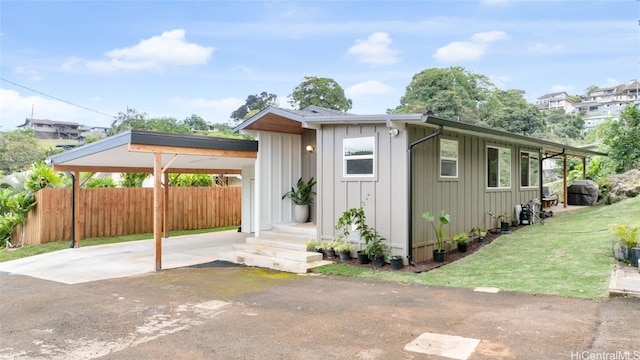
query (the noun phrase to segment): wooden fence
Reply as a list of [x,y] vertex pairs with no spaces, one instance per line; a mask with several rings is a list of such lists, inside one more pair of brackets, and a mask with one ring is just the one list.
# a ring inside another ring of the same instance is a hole
[[[153,188],[97,188],[80,190],[80,209],[76,209],[80,217],[80,238],[104,237],[153,232]],[[241,221],[241,187],[212,187],[170,188],[168,202],[168,226],[170,230],[190,230],[239,225]],[[72,219],[72,208],[71,189],[44,189],[36,193],[36,206],[28,216],[24,230],[24,244],[37,244],[71,239]],[[20,243],[20,227],[14,235],[13,244]]]

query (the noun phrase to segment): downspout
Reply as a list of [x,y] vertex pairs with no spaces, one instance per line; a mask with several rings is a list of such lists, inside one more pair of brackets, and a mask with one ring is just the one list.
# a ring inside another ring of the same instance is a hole
[[[440,135],[443,131],[443,126],[441,124],[437,131],[423,138],[417,140],[409,144],[408,149],[409,156],[408,157],[408,230],[408,258],[409,264],[413,264],[412,258],[413,252],[413,182],[413,168],[412,163],[413,155],[412,151],[413,147],[417,145]],[[428,119],[428,115],[424,115],[421,119],[423,123],[427,123]]]
[[66,173],[71,177],[72,182],[71,195],[71,241],[70,248],[74,248],[75,246],[75,182],[74,175],[71,171]]
[[564,155],[566,150],[567,149],[563,148],[562,152],[554,155],[546,156],[540,159],[539,174],[539,182],[540,186],[539,187],[540,199],[541,203],[544,197],[543,188],[543,161],[549,159],[560,156]]

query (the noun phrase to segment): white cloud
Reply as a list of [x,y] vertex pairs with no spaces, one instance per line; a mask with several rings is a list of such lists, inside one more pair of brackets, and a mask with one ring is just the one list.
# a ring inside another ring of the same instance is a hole
[[486,44],[479,44],[468,42],[454,42],[438,49],[433,56],[436,60],[443,62],[452,62],[479,59],[484,53],[486,48]]
[[475,33],[471,36],[471,40],[475,43],[489,43],[507,39],[508,35],[502,31],[490,31],[486,32]]
[[559,44],[551,45],[540,43],[536,43],[535,45],[528,48],[528,51],[532,53],[556,53],[561,51],[565,48],[563,44]]
[[484,55],[490,43],[507,39],[508,35],[501,31],[490,31],[488,32],[484,32],[476,33],[471,36],[471,41],[467,41],[453,42],[438,49],[433,56],[435,59],[441,62],[453,62],[474,60],[478,59]]
[[27,75],[30,81],[39,81],[43,79],[39,72],[35,70],[29,69],[23,66],[18,66],[14,71],[15,73],[23,75]]
[[348,49],[347,54],[356,56],[360,63],[370,64],[371,66],[382,65],[390,65],[398,62],[398,58],[396,57],[397,51],[390,48],[392,41],[388,33],[382,32],[377,32],[372,34],[365,40],[357,40],[355,45]]
[[392,87],[383,83],[379,81],[374,80],[370,80],[356,84],[346,89],[345,90],[345,95],[350,98],[359,98],[364,96],[369,95],[385,94],[390,92],[394,89]]
[[142,40],[134,46],[112,50],[105,53],[109,60],[88,60],[72,57],[63,64],[62,68],[66,70],[73,70],[79,67],[92,71],[108,73],[123,70],[138,70],[161,69],[167,66],[189,66],[206,64],[214,51],[214,47],[206,47],[196,44],[186,42],[184,29],[176,29],[164,32],[159,36],[154,36],[148,39]]

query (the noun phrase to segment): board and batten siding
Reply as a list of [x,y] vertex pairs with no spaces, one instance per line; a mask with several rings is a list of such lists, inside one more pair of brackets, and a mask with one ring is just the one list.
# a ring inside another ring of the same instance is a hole
[[[483,227],[488,229],[496,227],[496,220],[487,213],[491,212],[497,216],[504,213],[513,215],[515,206],[539,197],[539,188],[520,188],[520,150],[538,152],[540,149],[522,148],[506,139],[494,139],[477,137],[450,131],[445,128],[443,134],[413,147],[413,258],[416,262],[431,259],[436,237],[430,224],[422,218],[422,212],[428,211],[436,217],[442,209],[451,215],[451,224],[445,227],[448,239],[461,232],[468,232],[475,227]],[[503,147],[511,149],[511,187],[507,189],[488,189],[487,184],[487,146]],[[441,178],[439,164],[439,146],[441,138],[458,141],[458,177],[454,179]],[[435,129],[422,126],[408,126],[409,143],[434,133]]]
[[259,230],[271,230],[274,223],[289,223],[293,221],[293,202],[289,199],[282,199],[282,195],[295,186],[297,181],[301,176],[301,135],[260,131],[257,138],[259,145],[258,157],[256,161],[255,192],[256,219],[259,229],[255,229],[259,234]]
[[[382,124],[372,124],[370,125],[323,125],[317,136],[319,152],[318,159],[318,176],[320,177],[318,193],[318,236],[322,239],[332,239],[336,236],[335,223],[345,210],[363,205],[368,225],[375,228],[387,241],[393,255],[405,255],[407,243],[407,172],[406,149],[406,131],[402,131],[396,136],[390,137],[389,128]],[[375,177],[371,179],[361,178],[344,178],[343,173],[343,140],[347,138],[367,137],[375,136]],[[362,241],[353,236],[350,240],[355,243],[357,251],[363,248]]]

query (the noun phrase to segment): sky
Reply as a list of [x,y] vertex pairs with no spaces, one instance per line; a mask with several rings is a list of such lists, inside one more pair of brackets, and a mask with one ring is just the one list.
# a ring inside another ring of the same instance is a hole
[[131,108],[150,117],[172,117],[180,121],[194,114],[211,123],[228,123],[231,113],[245,102],[247,96],[264,92],[277,94],[280,107],[291,108],[288,97],[305,76],[334,78],[353,102],[352,114],[381,114],[396,107],[414,75],[425,69],[459,66],[473,73],[485,75],[501,90],[520,89],[531,104],[546,93],[565,91],[570,95],[583,94],[588,86],[615,86],[640,78],[640,0],[573,0],[321,1],[58,1],[0,0],[0,131],[14,130],[28,118],[76,122],[84,125],[109,127],[117,114]]

